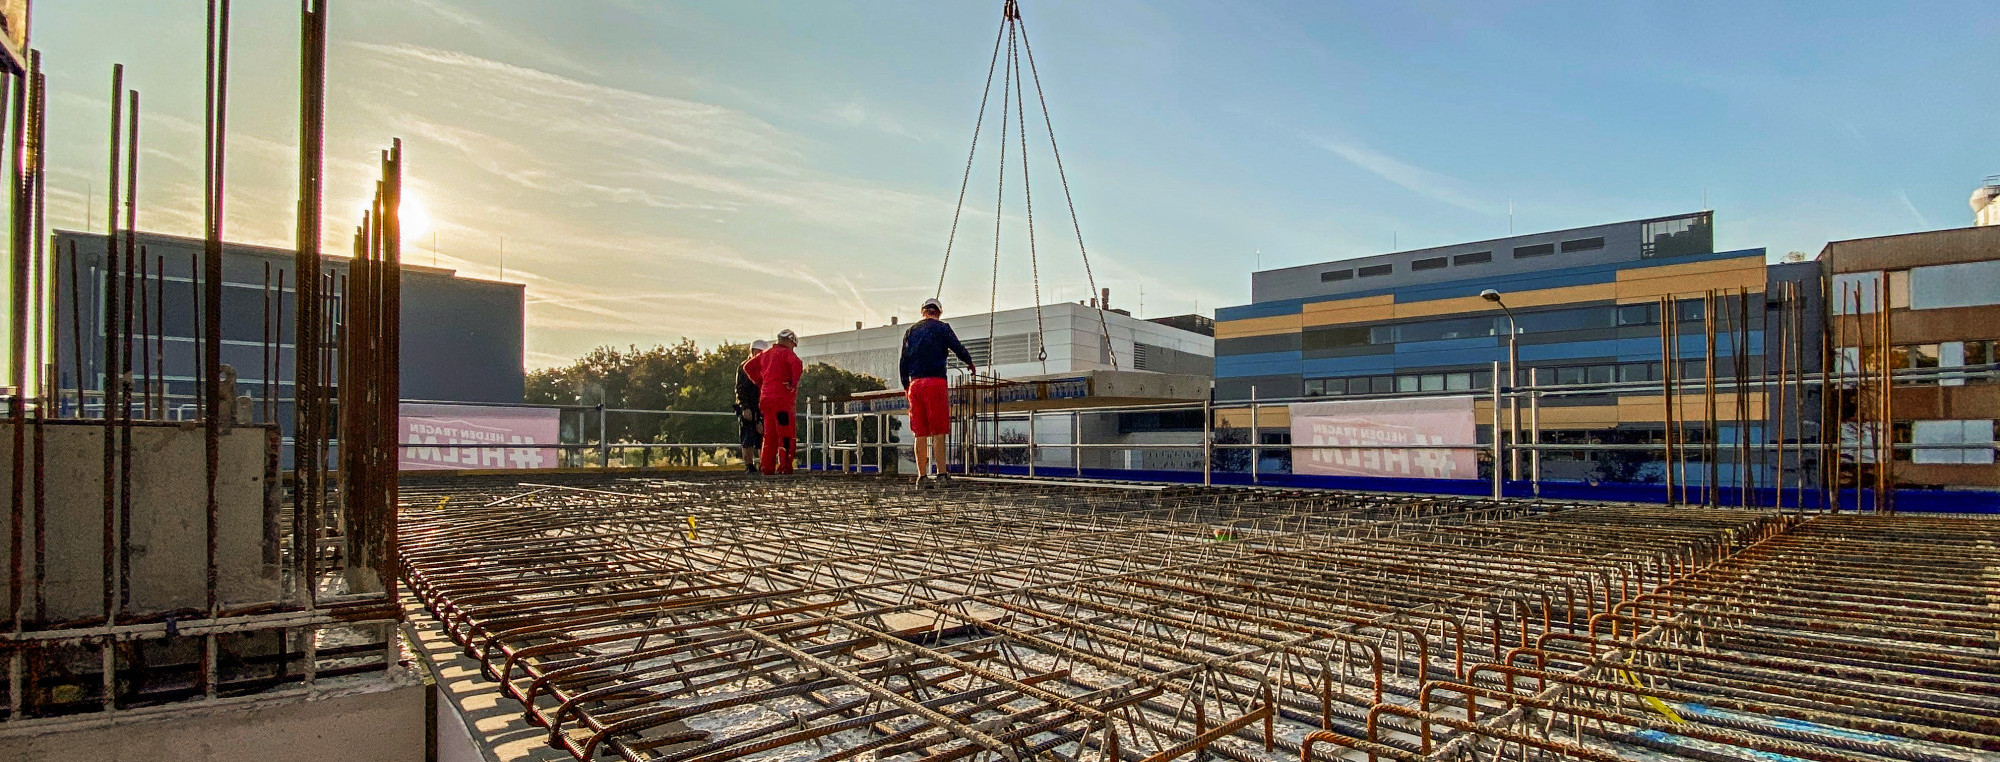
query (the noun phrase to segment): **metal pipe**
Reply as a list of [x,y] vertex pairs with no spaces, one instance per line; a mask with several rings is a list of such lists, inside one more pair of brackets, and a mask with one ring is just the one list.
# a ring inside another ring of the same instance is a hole
[[1541,450],[1542,444],[1540,434],[1539,403],[1540,398],[1538,376],[1532,369],[1529,378],[1530,432],[1531,443],[1530,466],[1533,494],[1537,498],[1541,498]]
[[1491,415],[1492,437],[1492,462],[1491,475],[1492,498],[1499,501],[1503,496],[1502,475],[1503,463],[1503,438],[1501,422],[1501,399],[1500,362],[1494,361],[1492,368],[1492,411]]
[[1252,484],[1260,484],[1261,444],[1261,431],[1259,427],[1258,413],[1259,409],[1256,386],[1252,385],[1249,390],[1250,402],[1250,418],[1251,462],[1250,466]]

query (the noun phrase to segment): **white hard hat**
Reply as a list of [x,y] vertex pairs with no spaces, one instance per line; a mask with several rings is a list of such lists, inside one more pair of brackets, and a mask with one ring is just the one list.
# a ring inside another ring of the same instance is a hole
[[796,333],[790,329],[783,329],[777,333],[777,339],[781,341],[787,340],[796,341],[797,337]]
[[936,309],[941,312],[942,310],[941,304],[939,300],[935,298],[925,299],[920,309]]
[[772,344],[768,341],[762,339],[753,341],[750,347],[753,352],[768,350]]

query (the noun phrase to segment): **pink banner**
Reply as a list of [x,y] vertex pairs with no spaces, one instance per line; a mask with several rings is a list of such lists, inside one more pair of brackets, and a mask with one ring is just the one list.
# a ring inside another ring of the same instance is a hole
[[[1473,397],[1435,397],[1399,400],[1365,400],[1297,403],[1290,406],[1294,473],[1309,474],[1438,479],[1477,479],[1476,427]],[[1437,445],[1464,444],[1468,449],[1413,449],[1412,445]],[[1319,445],[1349,445],[1361,447],[1307,449]]]
[[[508,469],[554,468],[560,464],[559,450],[535,446],[557,444],[560,436],[560,411],[551,409],[445,405],[406,404],[400,405],[401,470]],[[481,445],[477,447],[452,447],[448,445]]]

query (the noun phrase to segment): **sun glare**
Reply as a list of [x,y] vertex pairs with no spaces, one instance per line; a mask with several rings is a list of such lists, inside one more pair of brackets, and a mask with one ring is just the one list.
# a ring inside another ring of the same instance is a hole
[[430,212],[421,200],[406,192],[400,206],[400,222],[403,241],[407,244],[423,241],[433,230],[433,222]]

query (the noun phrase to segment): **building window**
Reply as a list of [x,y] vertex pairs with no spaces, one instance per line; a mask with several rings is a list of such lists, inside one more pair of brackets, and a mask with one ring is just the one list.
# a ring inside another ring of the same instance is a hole
[[1419,376],[1411,375],[1395,376],[1395,391],[1399,393],[1411,393],[1419,391],[1421,381]]
[[1704,212],[1698,214],[1643,223],[1641,233],[1641,258],[1664,258],[1713,253],[1713,237],[1712,214]]
[[[1912,268],[1909,272],[1907,305],[1914,309],[1929,309],[1983,306],[2000,304],[2000,259],[1986,261]],[[1892,301],[1892,306],[1902,306]]]
[[1870,314],[1877,311],[1885,284],[1884,272],[1879,271],[1834,274],[1830,292],[1833,302],[1831,312],[1836,315],[1857,314]]
[[1659,305],[1651,303],[1625,305],[1618,308],[1617,320],[1619,326],[1639,326],[1656,325],[1659,321]]
[[1320,274],[1320,280],[1323,282],[1333,282],[1351,280],[1354,276],[1354,272],[1351,268],[1341,270],[1325,271]]
[[1561,243],[1561,250],[1565,253],[1603,249],[1605,245],[1605,240],[1602,236],[1589,238],[1568,240]]
[[1469,390],[1473,388],[1471,373],[1452,373],[1445,376],[1445,389],[1452,391],[1458,391]]
[[1389,275],[1393,272],[1393,264],[1383,264],[1359,268],[1358,273],[1360,277],[1373,277]]
[[[1995,429],[2000,423],[1990,419],[1970,420],[1914,420],[1908,441],[1918,446],[1910,458],[1913,462],[1921,464],[1993,464],[1994,460]],[[1948,445],[1945,447],[1923,447],[1923,445]]]
[[1551,243],[1517,247],[1512,250],[1512,256],[1517,259],[1544,256],[1553,254],[1555,250],[1555,245]]
[[1435,257],[1416,260],[1411,263],[1411,269],[1414,271],[1423,271],[1447,268],[1450,260],[1446,257]]
[[1482,251],[1472,253],[1460,254],[1453,257],[1453,264],[1460,266],[1466,265],[1488,263],[1492,261],[1492,251]]
[[1311,397],[1322,396],[1324,393],[1324,381],[1317,379],[1309,379],[1304,381],[1303,386],[1303,390],[1304,396]]
[[1336,349],[1370,345],[1371,329],[1367,327],[1337,326],[1335,327],[1308,329],[1302,333],[1301,348],[1307,351]]

